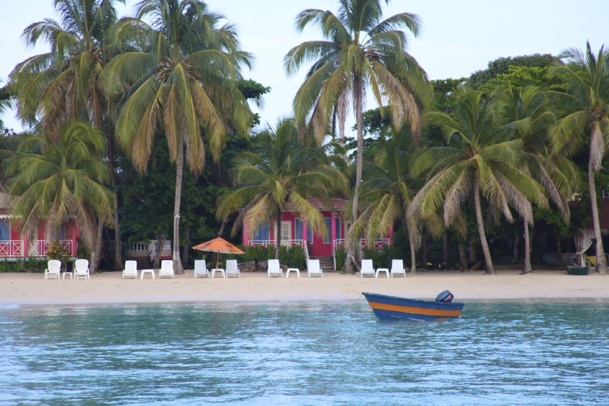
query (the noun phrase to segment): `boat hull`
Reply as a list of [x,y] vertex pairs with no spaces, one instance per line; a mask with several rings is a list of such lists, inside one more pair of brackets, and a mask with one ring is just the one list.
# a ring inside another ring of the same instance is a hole
[[411,299],[373,293],[362,292],[368,302],[374,313],[380,320],[389,320],[402,319],[428,321],[447,319],[454,319],[460,317],[462,311],[464,306],[463,302],[442,302]]
[[588,275],[589,273],[589,267],[580,267],[568,266],[567,269],[568,274],[573,275],[582,275],[580,276]]

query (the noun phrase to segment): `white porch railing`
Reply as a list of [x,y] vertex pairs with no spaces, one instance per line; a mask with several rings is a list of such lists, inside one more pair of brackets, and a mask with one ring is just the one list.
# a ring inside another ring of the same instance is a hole
[[24,257],[24,252],[23,248],[25,243],[21,240],[0,240],[0,257],[7,258]]
[[[248,246],[252,247],[259,246],[263,246],[265,247],[270,246],[274,246],[275,244],[275,240],[251,240],[249,241],[248,242]],[[296,239],[292,240],[281,240],[281,245],[290,247],[293,246],[303,246],[303,240],[299,239]]]
[[[45,240],[37,240],[30,248],[29,252],[29,256],[38,257],[45,257],[51,241]],[[59,242],[63,248],[69,250],[71,256],[73,251],[72,248],[72,240],[60,240]]]

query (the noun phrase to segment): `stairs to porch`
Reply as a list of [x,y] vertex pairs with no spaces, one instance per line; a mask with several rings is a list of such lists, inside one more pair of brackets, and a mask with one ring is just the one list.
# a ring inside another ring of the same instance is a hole
[[333,257],[311,257],[311,259],[318,259],[323,272],[333,272],[334,270],[334,262]]

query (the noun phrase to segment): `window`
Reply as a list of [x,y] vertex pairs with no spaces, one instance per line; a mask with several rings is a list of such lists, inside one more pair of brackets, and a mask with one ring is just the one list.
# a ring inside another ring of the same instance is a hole
[[[328,230],[328,234],[324,237],[324,244],[328,244],[332,242],[331,240],[332,228],[331,218],[324,218],[325,223]],[[335,218],[335,232],[336,234],[335,238],[337,239],[341,239],[341,235],[340,220],[339,218]]]
[[270,229],[268,221],[267,223],[261,224],[258,228],[258,229],[254,231],[253,236],[253,240],[270,240]]
[[10,229],[7,220],[0,220],[0,241],[7,241],[11,239],[10,234]]
[[[295,226],[296,230],[295,235],[295,239],[302,239],[303,231],[303,221],[300,219],[296,219],[295,222]],[[307,242],[312,244],[313,240],[313,235],[312,230],[309,226],[307,229]]]

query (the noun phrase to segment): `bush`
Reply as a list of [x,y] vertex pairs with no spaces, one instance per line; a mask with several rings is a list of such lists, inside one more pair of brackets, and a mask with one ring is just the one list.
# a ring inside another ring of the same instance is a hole
[[306,269],[306,262],[304,250],[301,246],[294,246],[290,247],[280,246],[280,262],[281,264],[291,268]]
[[36,258],[14,258],[16,259],[6,260],[0,261],[0,272],[44,272],[47,265],[47,261]]
[[345,262],[346,258],[346,250],[344,246],[338,246],[335,251],[336,265],[336,266],[338,270],[342,270],[344,267]]

